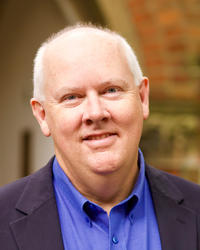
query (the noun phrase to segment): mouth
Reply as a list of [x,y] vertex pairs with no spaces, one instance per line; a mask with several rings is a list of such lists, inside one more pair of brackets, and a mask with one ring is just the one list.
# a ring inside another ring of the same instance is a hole
[[84,137],[83,140],[86,141],[98,140],[102,140],[111,136],[118,135],[115,133],[102,133],[104,134],[89,135]]

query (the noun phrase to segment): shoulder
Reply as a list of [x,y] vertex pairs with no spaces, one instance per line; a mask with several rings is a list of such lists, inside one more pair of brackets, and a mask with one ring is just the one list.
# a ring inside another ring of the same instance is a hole
[[200,214],[200,185],[191,182],[179,177],[160,170],[154,168],[150,166],[146,165],[146,173],[148,181],[149,181],[150,187],[152,189],[156,192],[167,196],[170,198],[180,200],[178,201],[184,200],[184,204],[185,206],[194,210]]
[[[200,185],[194,183],[190,181],[184,179],[175,175],[170,174],[161,170],[160,170],[148,165],[146,165],[146,168],[147,176],[155,178],[162,178],[162,180],[164,180],[168,181],[172,183],[182,190],[185,193],[191,192],[192,191],[196,193],[196,192],[200,194]],[[165,184],[165,183],[166,182],[162,183]]]
[[19,179],[2,187],[0,187],[0,213],[3,209],[5,212],[5,209],[13,207],[14,208],[21,195],[25,192],[27,186],[31,186],[29,184],[30,182],[35,185],[32,187],[33,191],[36,186],[38,186],[38,184],[42,184],[44,180],[48,180],[52,179],[51,167],[53,159],[51,159],[48,164],[34,173],[28,176]]
[[9,207],[14,207],[17,201],[22,193],[24,189],[24,188],[29,181],[32,175],[25,177],[8,184],[0,188],[0,210],[1,212],[4,208],[6,209]]

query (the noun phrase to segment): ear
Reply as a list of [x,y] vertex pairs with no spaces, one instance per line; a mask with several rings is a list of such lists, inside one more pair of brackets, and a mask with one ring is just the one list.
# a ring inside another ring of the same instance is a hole
[[46,118],[45,110],[43,106],[39,101],[34,98],[32,98],[30,102],[30,106],[31,104],[33,114],[38,122],[40,126],[41,130],[44,135],[48,137],[49,135],[50,137],[50,131],[47,123]]
[[143,112],[143,117],[145,121],[148,118],[149,114],[149,81],[147,77],[143,77],[143,78],[139,86],[139,92],[142,104]]

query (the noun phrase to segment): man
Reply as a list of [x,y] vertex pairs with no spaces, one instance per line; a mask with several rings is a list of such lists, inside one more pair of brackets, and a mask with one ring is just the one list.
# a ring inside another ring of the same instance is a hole
[[127,42],[119,35],[111,31],[91,26],[75,26],[64,30],[47,40],[40,48],[35,58],[34,75],[34,96],[31,100],[32,109],[44,135],[53,137],[55,155],[46,166],[37,172],[14,183],[6,186],[0,190],[0,210],[1,214],[0,225],[0,245],[2,250],[35,250],[88,249],[102,250],[106,249],[173,250],[195,250],[200,249],[200,187],[176,177],[154,169],[146,165],[142,153],[138,148],[142,130],[143,120],[148,118],[149,112],[149,80],[143,76],[136,57]]

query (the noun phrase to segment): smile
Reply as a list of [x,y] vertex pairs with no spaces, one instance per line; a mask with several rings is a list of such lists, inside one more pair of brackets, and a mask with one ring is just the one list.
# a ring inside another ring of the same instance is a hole
[[116,135],[112,133],[105,133],[107,134],[97,135],[90,135],[84,138],[84,140],[101,140],[113,135]]
[[83,141],[85,145],[92,149],[104,149],[109,147],[115,144],[117,137],[118,139],[118,134],[114,133],[100,133],[98,134],[94,134],[88,135],[84,137],[83,136]]

